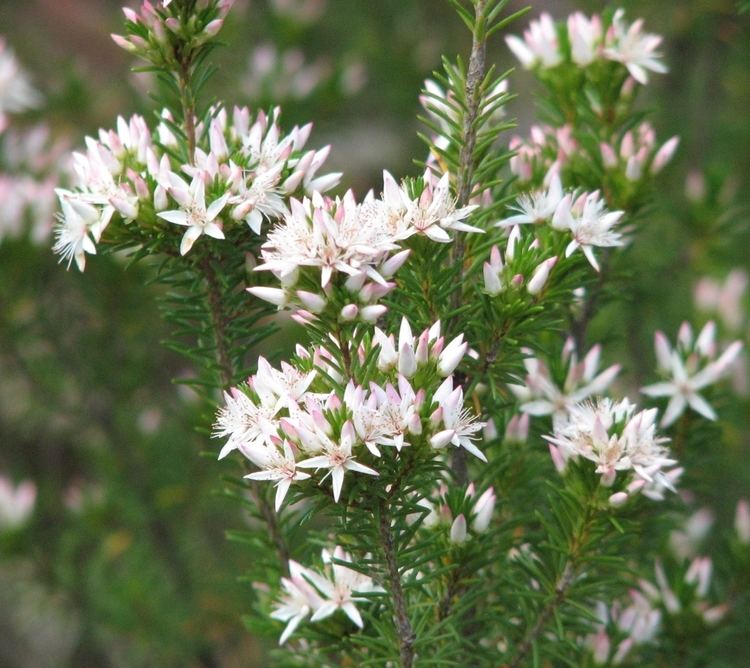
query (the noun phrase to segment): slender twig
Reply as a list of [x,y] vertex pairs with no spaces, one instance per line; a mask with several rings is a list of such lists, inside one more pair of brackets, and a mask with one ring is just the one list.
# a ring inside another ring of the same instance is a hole
[[386,500],[380,500],[379,505],[379,523],[378,527],[387,571],[388,581],[392,596],[395,614],[395,627],[399,641],[401,668],[412,668],[415,654],[414,647],[416,639],[408,614],[405,595],[403,589],[397,563],[396,549]]
[[[486,0],[477,0],[475,6],[475,26],[472,38],[472,45],[465,87],[466,108],[464,113],[456,181],[457,202],[460,207],[468,205],[472,193],[475,156],[474,158],[477,137],[476,124],[482,99],[480,87],[485,75],[486,67],[486,38],[484,27]],[[456,286],[463,286],[464,243],[462,235],[458,234],[451,249],[450,258],[452,266],[459,264],[459,275],[456,280]],[[454,311],[460,306],[461,292],[458,288],[453,294],[451,306]]]
[[543,633],[549,621],[555,613],[566,601],[570,588],[578,576],[581,557],[584,553],[589,543],[591,526],[594,520],[595,506],[590,498],[585,505],[580,525],[570,538],[566,563],[558,579],[552,596],[540,612],[535,622],[529,629],[511,661],[505,664],[502,668],[519,668],[523,663],[536,642]]
[[200,263],[200,268],[206,284],[206,294],[209,311],[214,332],[217,359],[221,384],[224,389],[228,388],[234,381],[234,370],[227,340],[226,331],[228,323],[222,308],[222,297],[221,288],[213,267],[209,258],[205,256]]
[[[475,0],[475,21],[472,39],[472,46],[466,80],[465,89],[466,108],[464,113],[456,181],[457,200],[460,207],[468,205],[472,192],[475,163],[475,149],[477,136],[476,123],[482,99],[481,86],[486,70],[486,45],[485,20],[486,0]],[[457,234],[450,252],[450,265],[459,267],[455,283],[456,287],[451,297],[451,308],[454,312],[460,305],[462,294],[465,246],[462,235]],[[458,485],[466,484],[468,477],[466,451],[460,448],[452,457],[452,469]],[[454,378],[457,384],[462,385],[468,381],[464,373],[457,372]]]
[[505,668],[519,668],[531,650],[533,645],[543,632],[548,622],[556,610],[562,605],[566,598],[569,589],[575,578],[575,572],[570,562],[567,563],[563,572],[556,585],[553,598],[549,601],[540,614],[532,628],[528,631],[513,660],[507,664]]

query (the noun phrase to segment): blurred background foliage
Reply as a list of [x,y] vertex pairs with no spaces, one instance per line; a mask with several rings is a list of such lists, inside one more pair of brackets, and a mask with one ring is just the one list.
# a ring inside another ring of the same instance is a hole
[[[36,505],[26,524],[0,532],[0,666],[265,666],[262,650],[240,624],[248,583],[236,578],[253,554],[225,539],[224,531],[247,523],[238,505],[221,496],[221,469],[207,435],[212,407],[173,378],[191,375],[184,362],[159,344],[167,335],[145,267],[123,268],[117,257],[92,258],[85,275],[59,268],[49,249],[50,215],[40,208],[26,211],[25,230],[19,233],[0,214],[0,474],[14,481],[32,480],[38,489]],[[683,318],[699,325],[712,314],[694,309],[693,292],[700,276],[722,279],[734,268],[750,269],[750,189],[750,18],[734,0],[622,1],[630,16],[644,16],[648,30],[662,34],[670,74],[654,78],[645,101],[660,138],[680,134],[682,143],[630,254],[630,278],[616,288],[618,299],[597,315],[589,341],[603,340],[608,359],[625,362],[630,391],[643,382],[653,369],[652,335],[658,327],[672,338]],[[382,168],[402,176],[417,173],[412,161],[424,155],[417,133],[418,91],[444,53],[466,52],[467,38],[447,2],[432,0],[238,0],[223,36],[227,46],[215,54],[219,69],[209,93],[228,104],[282,105],[284,125],[315,121],[314,144],[332,143],[331,169],[345,171],[344,184],[362,193],[379,183]],[[113,125],[116,115],[153,114],[150,77],[130,73],[131,61],[108,37],[120,28],[120,0],[0,0],[0,30],[44,97],[39,107],[12,119],[11,128],[28,129],[43,121],[50,130],[22,161],[0,146],[0,175],[6,178],[53,173],[66,149],[81,145],[85,135]],[[726,416],[722,450],[694,454],[687,464],[708,470],[694,503],[713,505],[721,528],[730,526],[736,498],[750,494],[748,401]],[[518,71],[510,81],[519,98],[512,107],[524,135],[533,121],[535,88],[530,76]],[[534,2],[533,15],[547,9],[559,18],[576,9],[601,12],[606,2]],[[515,64],[500,38],[489,57],[503,69]],[[746,314],[736,332],[723,322],[725,336],[749,337]]]

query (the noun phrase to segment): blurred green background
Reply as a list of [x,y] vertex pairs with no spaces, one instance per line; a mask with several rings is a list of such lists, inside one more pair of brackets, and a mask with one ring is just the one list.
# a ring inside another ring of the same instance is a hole
[[[50,215],[27,209],[20,233],[0,213],[0,474],[14,481],[32,480],[39,490],[34,511],[24,525],[0,532],[0,666],[263,666],[263,647],[244,631],[241,621],[248,584],[239,577],[253,555],[224,539],[224,531],[247,523],[238,505],[220,494],[223,468],[215,462],[216,444],[207,438],[211,409],[172,378],[191,375],[184,362],[159,344],[167,336],[145,268],[124,269],[116,257],[91,258],[84,275],[60,267],[49,250]],[[750,14],[739,15],[734,0],[636,1],[622,3],[631,18],[644,15],[648,30],[665,35],[664,52],[671,74],[654,78],[643,99],[661,139],[680,134],[681,150],[663,177],[649,223],[631,251],[635,271],[616,305],[600,314],[591,337],[607,342],[607,357],[625,362],[633,388],[652,370],[652,331],[659,327],[673,337],[682,319],[705,320],[694,308],[692,292],[700,276],[724,277],[732,268],[750,269],[750,189]],[[440,53],[465,52],[469,41],[446,1],[432,0],[238,0],[222,36],[227,45],[215,54],[219,69],[209,93],[228,104],[282,105],[284,125],[315,121],[312,145],[333,144],[330,169],[345,171],[343,185],[363,192],[379,185],[382,168],[402,176],[417,172],[412,159],[424,157],[416,119],[420,84],[440,62]],[[4,208],[18,178],[46,179],[71,149],[100,127],[112,127],[117,114],[152,113],[150,77],[130,73],[131,60],[108,39],[120,26],[119,0],[1,0],[0,30],[44,98],[38,108],[11,119],[11,129],[27,131],[43,122],[50,130],[21,160],[7,136],[0,138],[0,181],[6,178]],[[712,453],[714,487],[699,491],[728,524],[737,497],[750,494],[746,399],[729,418],[721,458]],[[515,73],[510,85],[521,97],[511,105],[523,134],[533,121],[535,87],[528,74]],[[599,12],[608,3],[551,1],[534,3],[533,15],[546,9],[559,19],[574,9]],[[503,69],[515,64],[499,37],[489,57]],[[735,337],[748,337],[746,315]],[[511,29],[520,33],[527,19]]]

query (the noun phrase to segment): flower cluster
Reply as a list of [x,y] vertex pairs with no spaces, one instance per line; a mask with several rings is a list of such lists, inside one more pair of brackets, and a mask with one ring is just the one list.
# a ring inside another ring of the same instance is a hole
[[544,180],[549,181],[554,174],[559,174],[570,158],[578,148],[578,142],[574,139],[571,126],[567,124],[558,127],[534,125],[530,128],[529,138],[524,138],[517,135],[512,138],[509,144],[509,149],[515,152],[509,163],[511,173],[518,177],[521,182],[540,182]]
[[304,567],[295,561],[289,560],[289,577],[282,578],[281,583],[284,592],[271,614],[272,618],[287,624],[280,638],[279,645],[285,643],[302,621],[309,617],[312,622],[320,621],[329,617],[340,609],[358,628],[364,628],[364,622],[356,604],[367,601],[361,594],[384,593],[383,588],[375,584],[371,578],[345,565],[352,562],[352,557],[339,546],[335,546],[333,550],[322,549],[323,572]]
[[38,106],[41,101],[40,95],[30,82],[26,73],[20,64],[11,48],[7,44],[4,38],[0,38],[0,134],[4,131],[8,124],[7,115],[24,111]]
[[524,365],[527,373],[523,385],[509,384],[509,388],[520,402],[520,409],[523,413],[534,416],[552,415],[553,425],[558,426],[566,422],[569,412],[574,406],[591,397],[605,392],[620,371],[620,364],[615,364],[600,372],[601,345],[593,346],[580,362],[572,338],[568,338],[562,350],[559,378],[556,383],[555,376],[545,361],[533,356],[530,350],[523,351],[529,356],[525,358]]
[[312,126],[295,127],[283,136],[279,123],[280,109],[275,109],[270,116],[261,111],[253,119],[249,109],[235,107],[231,115],[223,108],[214,109],[209,125],[197,123],[196,134],[201,140],[190,163],[184,163],[174,158],[177,141],[169,112],[163,112],[163,121],[153,133],[142,117],[118,118],[117,130],[100,130],[98,140],[90,137],[86,139],[87,152],[73,154],[78,186],[73,190],[58,190],[63,215],[56,231],[55,251],[69,264],[74,260],[83,271],[86,253],[93,254],[104,232],[116,215],[124,222],[135,221],[146,239],[153,238],[168,222],[186,228],[180,244],[180,254],[186,254],[202,234],[223,240],[227,228],[245,223],[257,234],[263,220],[276,218],[287,212],[284,196],[301,190],[305,192],[323,191],[337,184],[340,174],[316,175],[329,153],[329,148],[304,151]]
[[553,174],[548,189],[521,195],[511,208],[516,213],[496,224],[501,227],[523,224],[549,224],[554,230],[569,233],[572,238],[566,249],[565,254],[567,258],[580,248],[593,268],[599,272],[600,268],[593,251],[594,247],[614,247],[623,246],[626,242],[621,233],[614,229],[624,214],[623,210],[610,212],[598,191],[587,193],[569,192],[565,195],[558,174]]
[[614,15],[609,26],[598,14],[588,17],[579,12],[572,14],[565,23],[558,24],[546,13],[541,15],[539,19],[531,22],[522,39],[516,36],[506,36],[507,45],[525,68],[551,69],[564,64],[570,64],[584,69],[599,61],[621,63],[635,80],[642,84],[648,83],[648,71],[662,73],[667,71],[657,51],[661,37],[644,32],[642,19],[628,25],[625,19],[624,12],[621,8]]
[[292,198],[291,210],[271,232],[262,248],[263,263],[255,270],[272,272],[280,281],[282,288],[253,287],[248,290],[255,296],[280,306],[292,305],[303,322],[313,319],[325,310],[335,309],[335,317],[348,321],[359,318],[372,323],[385,312],[385,307],[375,303],[396,285],[389,280],[408,257],[409,249],[402,249],[402,244],[411,237],[421,235],[433,241],[446,243],[451,241],[450,231],[482,231],[463,222],[477,206],[458,207],[450,189],[449,175],[445,174],[439,179],[428,170],[421,180],[398,185],[390,174],[384,172],[384,189],[381,199],[371,193],[359,204],[350,190],[343,198],[330,199],[317,194],[299,201]]
[[635,647],[655,641],[665,619],[689,614],[698,618],[703,625],[712,626],[720,622],[729,611],[729,603],[713,604],[709,599],[713,565],[710,557],[698,556],[685,565],[676,570],[673,579],[668,576],[663,564],[657,560],[655,567],[655,584],[645,579],[640,579],[638,588],[631,589],[626,600],[616,602],[608,608],[604,603],[597,604],[598,627],[596,632],[586,639],[596,665],[620,665]]
[[743,303],[750,281],[750,277],[745,269],[735,268],[730,272],[722,283],[712,277],[703,277],[696,284],[694,292],[695,305],[700,311],[718,315],[721,323],[731,332],[740,332],[747,320],[747,313]]
[[[542,291],[548,280],[551,272],[558,260],[557,256],[545,258],[538,239],[528,240],[526,247],[522,248],[523,244],[519,226],[514,226],[509,233],[504,253],[496,246],[491,247],[489,259],[483,266],[483,275],[485,292],[491,296],[496,296],[509,290],[518,289],[525,286],[526,291],[533,296],[538,294]],[[519,262],[515,261],[518,256]]]
[[179,63],[179,56],[187,51],[196,51],[220,31],[235,0],[200,0],[197,12],[184,12],[180,2],[158,2],[154,4],[149,0],[143,0],[139,12],[129,8],[122,8],[126,21],[126,32],[124,36],[115,34],[111,35],[115,44],[129,52],[157,65],[170,65]]
[[606,170],[618,170],[623,172],[627,180],[635,182],[641,180],[644,176],[658,174],[671,160],[679,144],[679,138],[675,136],[671,138],[659,147],[657,145],[656,134],[652,126],[645,121],[634,130],[628,130],[619,140],[615,139],[611,143],[601,142],[600,147],[602,162]]
[[618,402],[607,399],[599,399],[578,404],[569,409],[565,421],[559,421],[552,436],[544,436],[550,445],[550,452],[556,466],[562,473],[571,459],[576,460],[580,458],[593,462],[604,486],[613,486],[618,473],[629,474],[629,483],[626,488],[613,494],[609,501],[614,505],[625,503],[630,495],[640,492],[652,499],[661,499],[665,489],[674,490],[674,483],[681,474],[681,469],[672,467],[676,463],[665,446],[667,438],[657,436],[655,423],[657,414],[656,408],[636,412],[636,406],[626,399]]
[[449,528],[448,536],[452,543],[460,544],[466,541],[469,536],[469,530],[479,534],[484,533],[489,528],[496,502],[496,495],[494,489],[490,487],[477,497],[474,482],[468,485],[459,509],[451,509],[448,484],[441,482],[437,487],[433,495],[429,498],[423,498],[418,501],[419,505],[426,509],[428,513],[422,523],[423,527],[429,529],[440,527]]
[[673,424],[685,411],[689,407],[707,419],[715,420],[717,416],[713,408],[699,392],[718,381],[730,372],[742,349],[742,342],[736,341],[730,344],[720,356],[716,358],[717,348],[715,340],[716,332],[715,322],[711,321],[706,324],[695,339],[691,327],[687,322],[683,323],[678,334],[676,347],[673,349],[665,335],[658,330],[655,335],[655,347],[658,372],[668,380],[643,387],[640,392],[651,397],[669,397],[669,402],[661,422],[663,428]]
[[374,338],[354,352],[360,361],[365,360],[371,351],[379,346],[378,375],[364,385],[343,376],[333,354],[324,348],[308,351],[299,347],[297,364],[282,363],[280,371],[260,357],[257,373],[244,385],[225,393],[225,404],[217,415],[214,433],[216,437],[228,437],[219,458],[237,449],[259,469],[245,477],[250,479],[277,481],[276,509],[280,508],[291,485],[314,477],[320,485],[330,476],[332,483],[331,496],[338,503],[347,471],[377,477],[378,460],[383,456],[381,448],[394,448],[397,457],[405,447],[412,447],[429,457],[449,445],[464,448],[485,462],[485,456],[473,442],[483,425],[464,405],[463,388],[454,387],[452,373],[468,348],[461,336],[446,345],[438,323],[415,338],[407,322],[401,325],[398,354],[393,346],[393,339],[377,329]]

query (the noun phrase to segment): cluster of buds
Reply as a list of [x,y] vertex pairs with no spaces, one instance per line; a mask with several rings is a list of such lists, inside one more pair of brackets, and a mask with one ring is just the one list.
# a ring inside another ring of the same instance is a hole
[[673,467],[676,463],[665,446],[668,439],[655,434],[657,410],[653,409],[636,412],[636,406],[626,399],[618,402],[607,399],[599,399],[578,404],[568,409],[565,420],[559,420],[552,435],[546,437],[554,465],[560,473],[565,473],[571,460],[577,461],[581,459],[592,462],[603,486],[612,488],[617,480],[617,488],[608,499],[613,506],[624,505],[631,496],[640,493],[654,500],[662,500],[666,489],[674,492],[674,484],[681,474],[683,469]]
[[495,244],[491,249],[489,259],[483,266],[483,275],[485,292],[492,297],[524,288],[529,295],[536,296],[542,292],[558,259],[554,256],[543,259],[541,245],[538,239],[529,240],[524,249],[519,226],[515,226],[511,229],[503,254]]
[[295,127],[284,136],[278,122],[280,112],[277,108],[270,117],[262,111],[253,119],[249,109],[235,107],[230,118],[225,108],[215,109],[209,127],[197,124],[196,135],[201,138],[192,163],[181,163],[172,149],[178,142],[171,130],[171,115],[165,111],[163,122],[152,132],[142,117],[118,118],[116,130],[100,130],[98,139],[86,138],[87,152],[73,154],[77,182],[75,190],[57,190],[63,212],[56,233],[55,251],[70,264],[74,259],[81,270],[85,267],[85,254],[96,254],[96,246],[112,220],[135,221],[147,236],[158,233],[174,224],[186,228],[180,244],[180,254],[186,254],[201,235],[224,239],[229,228],[247,226],[259,234],[263,219],[276,218],[288,211],[283,198],[293,192],[331,189],[338,181],[340,174],[317,176],[317,171],[328,156],[328,148],[304,151],[312,126]]
[[359,628],[364,628],[364,622],[356,604],[368,601],[362,595],[384,593],[384,590],[369,577],[357,570],[347,567],[344,563],[352,563],[353,558],[338,545],[331,550],[323,549],[321,555],[323,566],[322,571],[307,568],[292,560],[289,561],[289,576],[281,579],[283,592],[270,616],[274,619],[284,622],[286,626],[280,638],[279,645],[284,644],[302,622],[309,617],[311,622],[319,622],[331,616],[340,610]]
[[516,154],[509,161],[510,171],[523,183],[531,182],[535,183],[548,182],[554,174],[559,173],[578,148],[578,144],[572,135],[572,127],[567,124],[559,127],[532,125],[528,139],[517,135],[512,138],[508,148]]
[[618,142],[614,141],[612,143],[602,142],[600,146],[601,157],[605,169],[621,171],[629,181],[638,182],[645,176],[658,174],[671,160],[679,144],[679,138],[674,136],[658,147],[654,129],[649,123],[644,122],[634,131],[629,129]]
[[716,604],[709,601],[709,596],[712,574],[712,561],[709,557],[699,556],[675,570],[672,578],[668,576],[661,561],[655,564],[655,584],[645,579],[639,580],[639,587],[631,589],[627,600],[615,602],[609,609],[602,603],[597,605],[598,629],[585,640],[596,665],[621,665],[637,646],[653,642],[657,638],[665,619],[689,616],[697,619],[703,624],[710,627],[719,623],[729,611],[729,605],[725,603]]
[[128,8],[122,8],[126,19],[125,35],[111,34],[112,39],[119,47],[160,67],[175,66],[188,54],[195,52],[220,31],[235,0],[197,0],[193,11],[184,11],[185,2],[152,2],[144,0],[139,11]]
[[573,14],[564,22],[556,23],[549,14],[543,13],[539,19],[532,21],[522,37],[506,36],[507,45],[525,68],[545,70],[566,66],[584,69],[598,63],[618,63],[627,68],[627,72],[638,82],[645,85],[648,81],[649,72],[663,73],[667,71],[657,51],[661,41],[661,37],[644,32],[642,19],[629,24],[625,21],[624,11],[620,9],[614,15],[610,23],[598,15],[588,17],[579,12]]
[[304,324],[325,315],[340,321],[364,320],[371,323],[385,313],[386,307],[376,303],[396,285],[390,279],[407,259],[410,250],[401,248],[404,242],[414,236],[423,236],[433,241],[447,243],[451,241],[450,231],[482,231],[463,222],[477,206],[458,208],[451,194],[448,173],[438,180],[429,170],[422,179],[398,185],[390,174],[384,172],[384,189],[381,199],[369,193],[363,202],[357,203],[351,190],[342,198],[331,199],[315,194],[309,199],[291,201],[291,212],[270,232],[262,250],[263,263],[255,270],[272,272],[281,284],[282,288],[256,287],[248,289],[251,294],[282,307],[291,305],[298,321]]
[[655,335],[655,347],[658,373],[665,377],[664,381],[641,388],[642,393],[651,397],[669,397],[669,402],[660,424],[665,427],[674,423],[689,407],[707,419],[715,420],[717,416],[714,410],[708,402],[699,392],[716,383],[730,372],[742,349],[742,342],[738,340],[730,344],[717,359],[716,328],[714,321],[709,321],[695,338],[690,323],[683,323],[678,333],[676,346],[673,348],[664,334],[658,330]]
[[8,114],[13,114],[37,107],[41,101],[41,96],[31,83],[26,72],[19,62],[14,53],[3,38],[0,38],[0,135],[8,125]]
[[[448,533],[450,542],[456,544],[463,544],[470,536],[470,531],[477,534],[485,533],[490,525],[496,502],[496,495],[492,487],[487,488],[481,495],[477,496],[474,483],[469,484],[464,495],[454,499],[445,483],[441,481],[431,498],[421,498],[417,503],[428,511],[422,523],[423,527],[428,529],[441,528],[445,529],[449,528]],[[450,501],[456,501],[453,508]]]
[[508,387],[520,402],[520,409],[523,414],[534,416],[552,416],[554,427],[561,426],[568,418],[568,412],[577,404],[593,396],[602,395],[611,385],[621,368],[618,363],[600,372],[601,346],[597,344],[579,362],[575,344],[572,338],[568,338],[562,349],[560,363],[550,368],[544,360],[534,356],[530,349],[522,349],[527,356],[524,361],[526,374],[523,385],[509,383]]
[[[432,354],[419,365],[413,352],[414,367],[404,368],[405,373],[391,365],[382,365],[385,370],[371,376],[365,386],[342,376],[331,352],[320,348],[311,352],[298,348],[298,361],[293,365],[283,363],[279,371],[260,358],[257,372],[246,384],[225,393],[225,405],[218,412],[214,434],[228,439],[219,456],[224,457],[236,448],[259,469],[246,477],[252,480],[277,481],[276,509],[280,508],[292,483],[301,484],[313,476],[320,485],[330,476],[334,503],[339,501],[346,472],[378,477],[378,460],[383,457],[382,446],[393,450],[397,458],[406,446],[430,459],[449,445],[465,449],[486,462],[485,456],[473,442],[483,425],[464,405],[463,388],[453,386],[453,378],[445,368],[457,365],[466,349],[461,340],[452,342],[438,356],[434,354],[435,346],[442,345],[438,327]],[[371,340],[352,352],[358,362],[363,365],[376,344]],[[402,351],[415,344],[407,322],[401,326]],[[380,332],[381,353],[390,340]],[[424,333],[418,341],[427,340]]]
[[19,528],[29,520],[35,506],[37,494],[37,487],[31,480],[26,480],[16,485],[6,476],[0,474],[0,532]]
[[569,234],[571,239],[566,248],[565,254],[567,258],[580,248],[588,261],[597,272],[600,268],[593,249],[597,247],[617,247],[625,245],[626,241],[622,234],[615,229],[624,214],[623,211],[609,211],[599,192],[595,191],[590,193],[574,191],[565,192],[558,174],[553,174],[546,189],[520,195],[511,209],[515,213],[507,218],[498,222],[496,226],[505,227],[523,224],[548,224],[553,230]]

